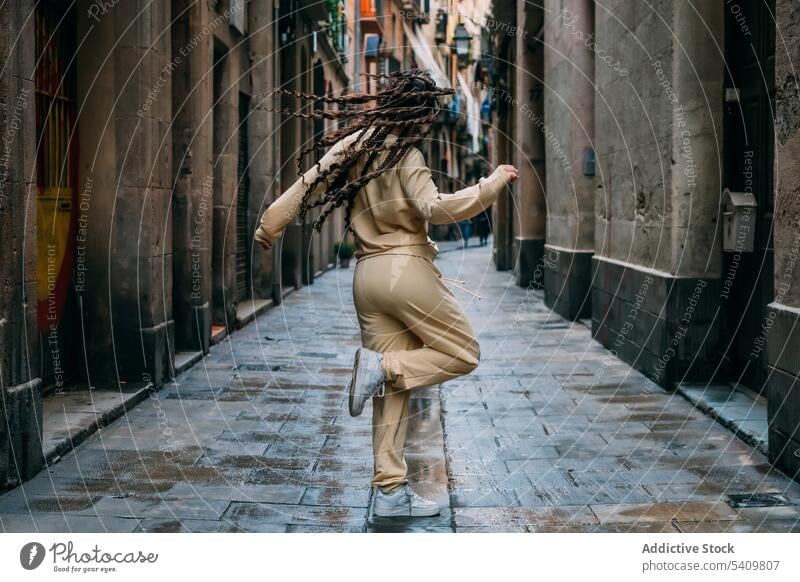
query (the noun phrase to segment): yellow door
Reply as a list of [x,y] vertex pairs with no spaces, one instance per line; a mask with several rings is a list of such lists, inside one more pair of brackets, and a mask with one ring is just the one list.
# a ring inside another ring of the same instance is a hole
[[36,5],[36,65],[37,177],[38,323],[41,331],[54,331],[60,321],[71,279],[74,235],[75,155],[77,139],[74,121],[74,11],[64,16],[63,8],[53,2],[44,0]]

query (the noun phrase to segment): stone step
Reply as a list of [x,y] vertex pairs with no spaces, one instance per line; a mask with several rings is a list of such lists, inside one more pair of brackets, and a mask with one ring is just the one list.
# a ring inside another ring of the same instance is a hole
[[768,431],[767,398],[740,384],[693,384],[685,383],[677,386],[676,390],[699,409],[733,432],[748,444],[768,454]]
[[43,400],[43,429],[42,446],[46,464],[54,462],[100,428],[108,425],[144,399],[153,388],[151,383],[140,383],[121,383],[117,386],[103,386],[91,387],[84,385],[77,385],[52,394]]

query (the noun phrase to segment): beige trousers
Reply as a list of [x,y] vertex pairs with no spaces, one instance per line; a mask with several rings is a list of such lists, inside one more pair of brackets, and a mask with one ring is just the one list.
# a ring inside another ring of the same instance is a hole
[[373,398],[373,437],[374,471],[373,484],[388,490],[407,482],[407,467],[404,457],[408,420],[409,389],[432,385],[470,373],[479,363],[479,346],[472,328],[450,289],[442,281],[438,268],[428,259],[407,255],[380,255],[360,259],[355,269],[353,293],[364,347],[384,354],[384,369],[388,379],[384,398]]

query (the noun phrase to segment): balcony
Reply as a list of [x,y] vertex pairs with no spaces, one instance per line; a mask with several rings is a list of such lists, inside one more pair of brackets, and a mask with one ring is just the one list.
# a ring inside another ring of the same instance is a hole
[[369,33],[381,35],[383,34],[382,22],[383,12],[382,0],[359,0],[360,4],[360,14],[362,35]]

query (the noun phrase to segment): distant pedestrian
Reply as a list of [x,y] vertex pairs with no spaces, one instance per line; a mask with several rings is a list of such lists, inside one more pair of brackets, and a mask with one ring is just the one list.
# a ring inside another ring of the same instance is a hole
[[[437,87],[428,73],[416,70],[391,74],[376,95],[357,94],[324,99],[335,104],[325,115],[348,120],[348,124],[319,139],[317,147],[333,146],[320,160],[274,202],[263,215],[254,239],[268,251],[290,222],[313,209],[320,209],[313,226],[319,231],[326,217],[344,205],[346,228],[352,229],[357,246],[353,293],[364,347],[357,349],[349,394],[350,415],[359,416],[367,400],[373,397],[374,507],[375,516],[430,516],[441,512],[437,503],[421,498],[409,487],[404,450],[408,423],[410,390],[466,375],[478,367],[480,351],[472,326],[433,261],[439,250],[427,235],[427,224],[445,224],[467,220],[489,208],[506,186],[517,179],[517,170],[511,165],[500,165],[489,177],[452,195],[439,193],[419,148],[440,112],[439,97],[454,91]],[[374,106],[359,113],[351,107],[374,102]],[[310,95],[286,93],[307,99],[321,99]],[[296,116],[307,116],[305,108]]]
[[488,210],[478,214],[477,216],[473,218],[473,224],[475,228],[476,234],[478,237],[480,246],[484,246],[487,244],[490,231],[490,227],[489,218],[487,214]]
[[464,220],[460,221],[459,226],[464,247],[468,247],[469,243],[469,239],[471,236],[471,232],[472,228],[470,220]]

